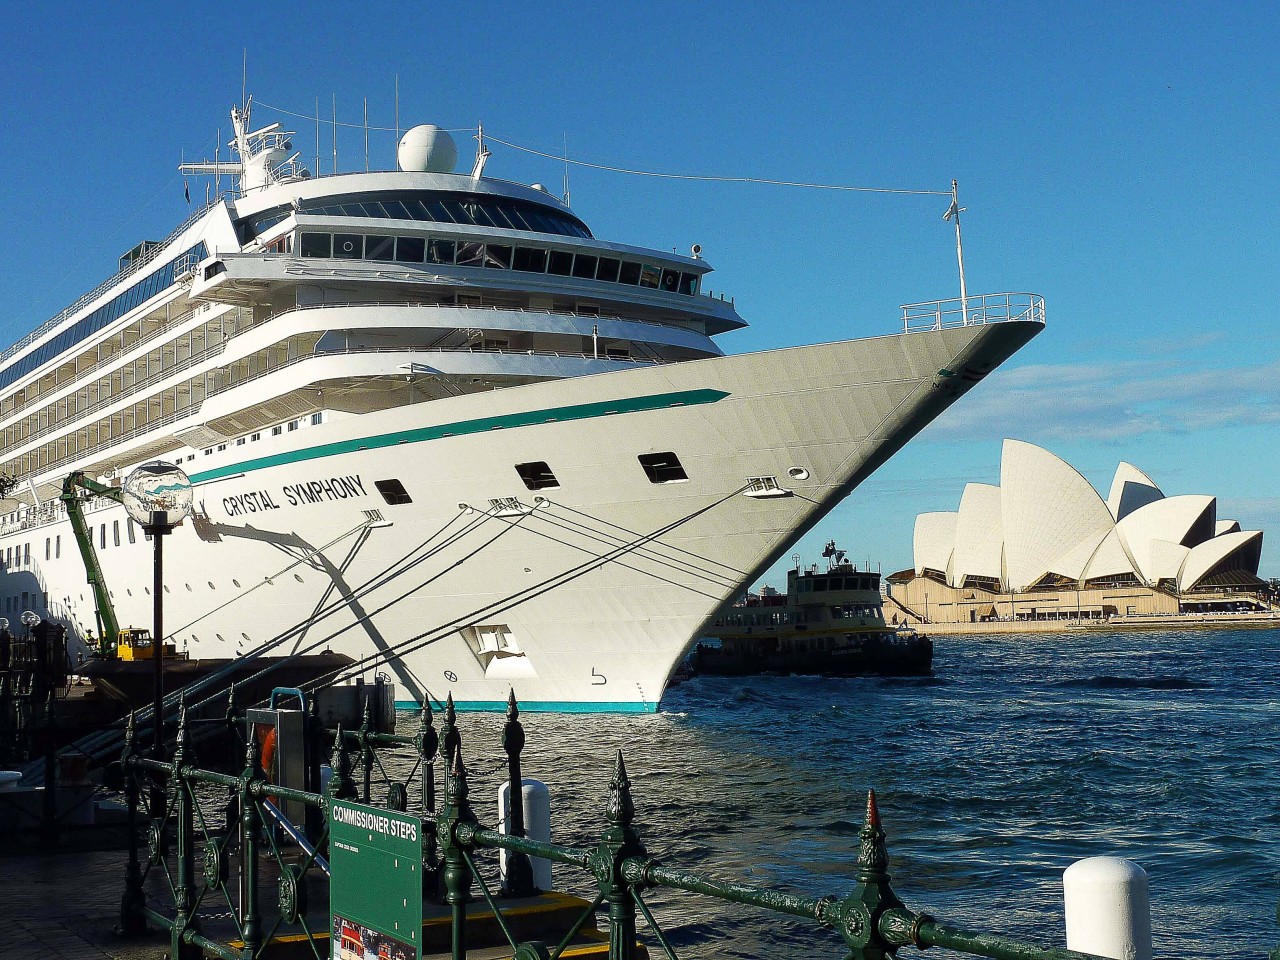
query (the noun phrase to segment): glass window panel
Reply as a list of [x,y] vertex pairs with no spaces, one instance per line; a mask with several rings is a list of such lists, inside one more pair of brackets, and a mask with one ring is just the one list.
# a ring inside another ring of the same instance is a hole
[[489,203],[485,203],[485,209],[495,226],[504,229],[517,229],[509,216],[508,208],[505,204]]
[[570,276],[572,269],[573,254],[564,251],[552,250],[549,257],[549,273],[564,276]]
[[522,271],[544,273],[547,267],[547,251],[542,249],[517,247],[514,256],[514,269]]
[[618,259],[605,257],[599,258],[596,277],[600,280],[611,282],[617,282],[618,280],[621,263]]
[[484,245],[480,243],[462,243],[458,245],[456,264],[463,266],[482,266],[484,259]]
[[475,221],[469,214],[462,204],[456,201],[442,201],[442,205],[448,213],[454,222],[466,225],[474,225]]
[[679,292],[688,295],[696,294],[698,275],[690,273],[682,273],[681,275]]
[[436,222],[447,223],[452,223],[457,222],[451,214],[440,201],[424,201],[424,205],[430,215],[430,219]]
[[429,241],[428,250],[428,256],[429,262],[443,264],[453,264],[455,259],[455,245],[453,241],[433,239]]
[[468,202],[464,206],[469,216],[477,225],[484,226],[496,226],[484,205],[474,202]]
[[330,257],[332,253],[332,235],[325,233],[304,233],[299,234],[298,248],[299,254],[303,257]]
[[579,278],[594,279],[595,277],[597,262],[597,257],[581,253],[576,256],[573,269],[573,276]]
[[415,219],[410,215],[402,202],[398,200],[383,200],[382,205],[388,216],[394,219]]
[[639,283],[641,272],[641,265],[635,262],[623,261],[620,270],[619,282],[626,284],[635,285]]
[[396,241],[396,259],[403,262],[424,263],[426,243],[425,238],[419,237],[399,237]]
[[340,258],[361,259],[363,250],[363,237],[359,235],[344,235],[340,234],[334,236],[334,256]]
[[529,231],[534,230],[526,221],[521,211],[517,208],[508,208],[504,211],[515,229]]
[[435,218],[424,202],[420,200],[405,200],[404,203],[405,210],[411,219],[423,221],[434,221]]
[[360,218],[364,216],[363,206],[359,203],[349,202],[350,203],[340,204],[338,208],[341,216]]
[[387,213],[380,203],[376,201],[366,201],[361,204],[365,217],[376,218],[387,218]]
[[640,286],[645,287],[656,288],[660,285],[661,271],[657,266],[649,264],[643,264],[641,268],[640,282]]
[[662,289],[672,292],[678,291],[680,280],[680,272],[675,270],[664,268],[662,271],[661,284]]
[[366,236],[365,241],[365,259],[377,261],[389,261],[393,260],[394,244],[394,238],[387,236]]
[[513,247],[507,245],[487,244],[486,249],[485,265],[492,268],[511,269]]

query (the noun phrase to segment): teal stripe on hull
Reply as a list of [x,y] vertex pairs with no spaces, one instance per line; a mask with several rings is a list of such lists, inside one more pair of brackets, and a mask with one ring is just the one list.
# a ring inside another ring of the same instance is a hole
[[[521,712],[572,713],[657,713],[658,704],[631,702],[603,702],[547,701],[520,701],[518,705]],[[506,700],[489,701],[455,701],[455,709],[464,712],[505,712],[508,705]],[[396,701],[395,708],[399,711],[419,711],[422,705],[415,701]],[[440,704],[433,704],[433,710],[440,712],[444,706]]]
[[727,392],[711,389],[701,389],[552,408],[507,415],[481,418],[436,426],[400,431],[353,440],[336,442],[255,459],[193,474],[189,477],[193,484],[281,465],[319,459],[361,450],[370,450],[503,429],[679,407],[714,403],[728,396]]

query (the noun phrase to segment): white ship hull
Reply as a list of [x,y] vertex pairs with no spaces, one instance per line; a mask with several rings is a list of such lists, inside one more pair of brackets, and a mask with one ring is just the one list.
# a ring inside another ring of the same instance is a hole
[[[453,697],[462,709],[498,708],[513,689],[525,710],[653,711],[672,670],[706,621],[914,434],[1043,327],[1039,322],[1012,321],[703,360],[559,380],[405,406],[331,422],[199,457],[189,465],[198,515],[165,540],[166,628],[193,657],[243,656],[282,636],[275,653],[330,649],[359,659],[378,656],[365,670],[392,674],[401,701]],[[49,612],[84,633],[95,626],[94,599],[66,519],[0,537],[0,553],[14,547],[23,558],[0,581],[13,610],[46,593]],[[129,543],[123,508],[113,505],[87,513],[90,531],[107,539],[99,554],[121,624],[151,625],[152,546],[139,534]],[[676,453],[689,479],[652,483],[636,458],[664,450]],[[515,464],[547,462],[559,486],[531,492],[520,480]],[[773,477],[787,494],[751,497],[742,491],[750,478]],[[374,484],[399,479],[412,503],[388,503]],[[525,508],[500,514],[490,503],[512,498]]]

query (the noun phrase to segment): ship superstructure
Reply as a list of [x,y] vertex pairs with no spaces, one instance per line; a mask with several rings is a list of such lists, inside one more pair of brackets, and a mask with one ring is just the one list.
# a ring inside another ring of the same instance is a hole
[[[309,176],[278,124],[252,130],[247,109],[232,111],[238,162],[186,165],[187,172],[235,173],[241,190],[202,207],[164,240],[129,250],[116,275],[0,355],[0,471],[19,481],[0,532],[4,615],[35,608],[84,635],[95,628],[94,605],[56,492],[72,469],[109,482],[152,458],[179,463],[195,483],[197,515],[167,543],[172,638],[194,657],[334,649],[394,675],[408,696],[496,706],[512,687],[530,709],[654,709],[671,668],[707,619],[905,441],[1042,328],[1043,301],[1026,294],[912,308],[907,333],[727,358],[712,338],[744,325],[733,302],[704,292],[709,266],[696,248],[688,256],[603,241],[546,189],[486,177],[483,140],[470,174],[453,173],[457,150],[446,132],[418,126],[401,139],[399,171]],[[149,548],[120,507],[104,500],[86,513],[122,622],[149,622]]]

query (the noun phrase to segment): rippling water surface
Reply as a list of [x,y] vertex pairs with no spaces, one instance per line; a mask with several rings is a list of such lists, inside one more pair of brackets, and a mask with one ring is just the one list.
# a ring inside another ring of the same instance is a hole
[[[554,840],[586,846],[599,836],[614,751],[623,749],[633,785],[637,822],[650,853],[672,866],[809,894],[848,892],[868,786],[876,789],[888,839],[894,888],[908,906],[949,922],[1062,946],[1061,871],[1078,858],[1107,854],[1134,859],[1149,871],[1156,955],[1195,958],[1261,958],[1280,938],[1275,916],[1280,882],[1280,630],[1215,631],[939,639],[931,679],[698,678],[668,692],[660,714],[645,716],[526,716],[525,774],[551,784]],[[842,957],[836,937],[807,924],[682,894],[655,896],[661,921],[683,957]],[[463,716],[464,752],[475,771],[493,770],[502,718]],[[472,796],[481,819],[492,823],[496,773],[475,779]],[[588,890],[571,869],[557,867],[557,887]]]

